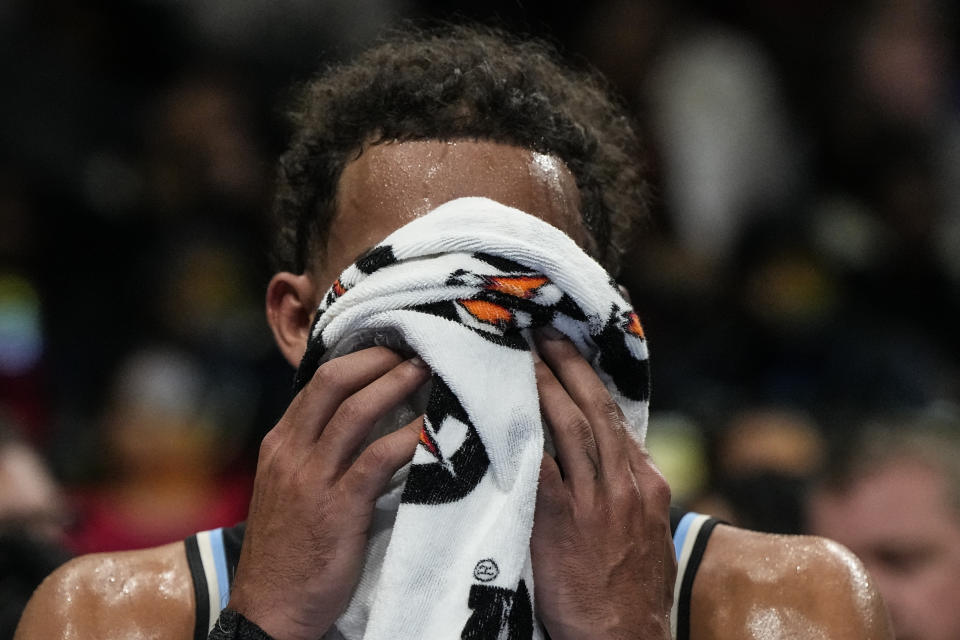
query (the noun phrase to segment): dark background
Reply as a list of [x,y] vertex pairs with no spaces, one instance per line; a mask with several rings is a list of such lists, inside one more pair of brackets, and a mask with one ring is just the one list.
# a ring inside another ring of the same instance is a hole
[[276,352],[262,315],[273,164],[289,133],[282,113],[293,84],[369,43],[380,30],[403,19],[457,17],[500,24],[552,39],[575,64],[601,69],[632,109],[648,143],[647,167],[656,186],[653,217],[627,258],[623,276],[651,339],[654,374],[652,437],[664,447],[664,470],[705,457],[699,481],[675,481],[681,498],[708,488],[718,446],[739,416],[772,409],[795,417],[829,442],[869,416],[909,411],[954,412],[958,398],[960,287],[960,135],[955,3],[944,0],[843,2],[777,0],[540,2],[524,0],[479,3],[400,0],[228,0],[5,1],[0,15],[0,413],[42,452],[69,491],[125,477],[107,454],[111,413],[127,384],[179,404],[220,443],[215,470],[251,474],[258,442],[288,401],[291,372]]

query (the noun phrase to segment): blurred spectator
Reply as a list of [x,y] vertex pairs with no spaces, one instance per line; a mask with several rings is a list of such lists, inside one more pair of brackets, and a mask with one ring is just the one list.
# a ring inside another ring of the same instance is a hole
[[677,234],[685,248],[719,266],[726,262],[746,222],[752,217],[780,210],[795,192],[800,163],[799,150],[790,127],[777,74],[766,53],[745,34],[714,26],[699,28],[669,44],[650,75],[651,124],[663,161],[664,188]]
[[[155,107],[145,120],[142,133],[147,153],[145,158],[146,194],[152,212],[164,221],[198,215],[214,218],[230,217],[235,224],[248,222],[244,218],[261,218],[266,205],[265,175],[263,154],[255,126],[254,105],[244,91],[242,83],[230,71],[202,72],[194,71],[174,83],[154,100]],[[102,184],[103,191],[109,193],[111,184]]]
[[776,471],[800,477],[810,476],[819,470],[824,454],[824,443],[817,427],[810,419],[800,412],[783,408],[755,407],[743,411],[734,416],[721,436],[716,455],[716,465],[719,473],[727,477],[765,471]]
[[756,407],[739,412],[717,436],[714,448],[713,479],[710,489],[687,503],[696,511],[707,513],[740,527],[772,533],[797,534],[805,529],[803,500],[809,481],[819,469],[823,458],[825,445],[817,427],[808,417],[798,412],[780,408]]
[[62,491],[43,458],[9,426],[0,421],[0,531],[18,531],[36,539],[54,543],[61,541],[67,521],[67,505]]
[[837,451],[823,481],[809,500],[810,532],[837,540],[858,555],[876,582],[889,610],[897,638],[913,640],[949,640],[960,638],[960,421],[954,416],[918,416],[871,425]]
[[223,421],[233,414],[220,404],[231,400],[188,355],[172,349],[146,349],[132,355],[119,371],[103,422],[106,477],[101,485],[78,494],[79,523],[68,539],[75,552],[112,551],[153,546],[180,539],[196,531],[234,524],[246,516],[251,482],[245,477],[225,476],[222,472],[242,441],[242,425]]
[[66,503],[59,487],[39,454],[18,435],[12,428],[0,421],[0,638],[11,638],[23,608],[34,590],[47,575],[68,559],[69,555],[61,545],[67,514]]

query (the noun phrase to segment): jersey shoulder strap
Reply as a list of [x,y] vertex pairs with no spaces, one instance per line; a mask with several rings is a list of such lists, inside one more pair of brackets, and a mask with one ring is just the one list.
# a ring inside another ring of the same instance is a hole
[[[204,640],[229,600],[230,587],[236,570],[245,529],[245,522],[232,527],[200,532],[186,539],[185,543],[187,559],[194,586],[196,606],[195,640]],[[671,631],[675,640],[689,640],[690,634],[689,628],[690,601],[693,582],[709,538],[718,521],[710,516],[684,511],[671,507],[670,520],[678,566],[671,617]]]
[[693,583],[712,531],[719,521],[709,516],[692,512],[686,512],[671,506],[670,516],[673,539],[677,562],[677,576],[674,588],[674,598],[671,613],[671,631],[674,640],[690,640],[690,604]]
[[246,523],[241,523],[233,527],[216,529],[197,533],[184,540],[188,565],[193,579],[196,607],[194,640],[205,640],[222,610],[229,600],[230,587],[236,570]]

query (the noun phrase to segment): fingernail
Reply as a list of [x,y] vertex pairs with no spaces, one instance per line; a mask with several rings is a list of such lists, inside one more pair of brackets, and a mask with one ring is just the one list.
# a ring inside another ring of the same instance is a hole
[[417,367],[424,368],[428,367],[423,359],[418,356],[414,356],[407,361]]
[[555,340],[564,339],[566,336],[561,332],[555,328],[551,326],[545,326],[540,328],[539,332],[543,337],[551,340]]

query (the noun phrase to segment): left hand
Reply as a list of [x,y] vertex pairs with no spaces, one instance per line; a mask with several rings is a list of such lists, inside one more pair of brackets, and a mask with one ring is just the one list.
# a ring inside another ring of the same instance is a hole
[[556,446],[557,460],[545,454],[542,461],[531,546],[537,613],[553,640],[569,640],[585,638],[670,640],[669,614],[672,605],[676,566],[669,521],[670,488],[640,443],[633,436],[625,417],[589,363],[585,361],[570,341],[541,334],[536,341],[542,362],[535,364],[542,414]]

